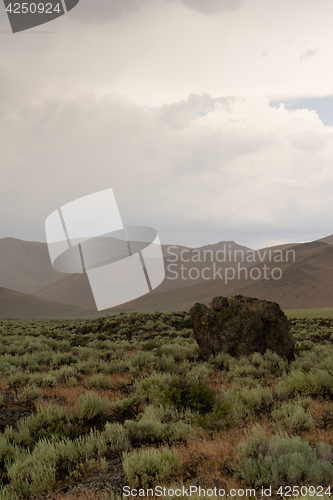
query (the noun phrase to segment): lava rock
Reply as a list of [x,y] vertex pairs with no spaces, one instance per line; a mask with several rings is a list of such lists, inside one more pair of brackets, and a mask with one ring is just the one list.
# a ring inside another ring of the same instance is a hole
[[196,340],[200,349],[201,358],[207,362],[211,356],[222,352],[227,353],[235,357],[246,356],[256,352],[263,354],[268,349],[275,352],[289,361],[294,360],[294,348],[295,342],[290,331],[290,322],[278,304],[273,302],[237,295],[229,299],[225,297],[215,297],[210,304],[211,308],[197,302],[190,310],[190,315]]

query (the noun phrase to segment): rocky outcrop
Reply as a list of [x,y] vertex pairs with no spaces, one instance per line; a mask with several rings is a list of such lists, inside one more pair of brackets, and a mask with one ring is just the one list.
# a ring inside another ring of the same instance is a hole
[[290,332],[290,322],[277,303],[239,295],[230,298],[224,297],[215,297],[212,301],[209,308],[203,304],[197,303],[192,307],[190,314],[195,336],[201,352],[201,358],[207,361],[213,355],[224,352],[236,357],[249,355],[255,352],[263,353],[268,349],[275,352],[290,361],[294,359],[294,348],[295,342]]

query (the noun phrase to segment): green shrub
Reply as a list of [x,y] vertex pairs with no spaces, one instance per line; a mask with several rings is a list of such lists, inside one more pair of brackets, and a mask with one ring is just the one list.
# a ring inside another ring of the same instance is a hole
[[167,355],[163,355],[159,357],[157,357],[155,363],[155,367],[158,371],[163,372],[174,372],[177,366],[177,365],[174,358],[171,354]]
[[50,405],[48,407],[39,407],[36,413],[23,418],[18,423],[18,430],[13,432],[11,438],[15,443],[28,446],[32,441],[36,441],[42,438],[55,437],[61,438],[61,437],[70,435],[72,426],[69,416],[64,408]]
[[15,397],[15,401],[19,402],[20,403],[27,403],[34,400],[42,398],[43,394],[43,391],[38,387],[34,385],[30,386],[28,386],[16,393]]
[[80,379],[82,378],[82,374],[80,374],[75,366],[61,366],[57,372],[57,376],[58,382],[60,382],[67,383],[71,378],[75,377],[75,379]]
[[124,372],[127,368],[127,365],[124,360],[116,359],[112,359],[114,360],[111,360],[108,366],[108,373],[112,374],[115,373],[120,373]]
[[230,360],[229,366],[228,375],[230,379],[233,379],[241,377],[246,377],[250,376],[256,378],[258,371],[257,367],[253,365],[248,357],[241,357],[238,359],[233,358],[231,362]]
[[145,444],[154,444],[159,443],[165,440],[164,432],[166,425],[158,421],[143,421],[136,422],[132,420],[127,420],[124,425],[128,433],[129,439],[132,446],[135,446]]
[[291,430],[296,431],[308,430],[313,429],[315,425],[314,420],[310,412],[305,410],[303,406],[299,403],[291,403],[283,404],[279,407],[272,411],[272,416],[284,422]]
[[88,393],[85,395],[83,395],[78,398],[77,405],[74,411],[74,416],[75,416],[82,420],[91,420],[97,417],[106,417],[112,409],[112,403],[107,399],[93,393]]
[[110,379],[101,373],[97,373],[99,374],[94,375],[85,381],[84,386],[90,388],[95,388],[102,389],[111,388],[111,383]]
[[[302,346],[304,347],[298,354],[295,360],[292,364],[293,369],[301,370],[307,372],[314,371],[317,369],[324,369],[328,371],[333,376],[332,362],[333,354],[333,348],[332,344],[325,343],[317,345],[310,341],[305,344],[303,341]],[[313,347],[310,349],[305,349],[305,345]]]
[[177,342],[178,339],[175,339],[175,342],[167,344],[162,345],[159,349],[159,353],[163,355],[172,355],[176,361],[181,361],[186,359],[191,360],[196,359],[199,353],[199,349],[197,343],[180,338],[179,339],[182,343]]
[[10,491],[21,497],[26,498],[37,497],[53,489],[56,484],[56,465],[54,461],[47,463],[42,460],[38,460],[32,455],[25,459],[17,460],[8,467],[8,476],[10,480]]
[[7,382],[6,386],[9,388],[13,388],[17,387],[21,385],[26,385],[29,378],[29,375],[25,373],[20,372],[16,372],[11,374],[7,381]]
[[130,445],[128,437],[128,432],[121,424],[117,423],[106,423],[104,431],[102,433],[103,438],[104,438],[108,448],[114,451],[119,451],[117,450],[126,451]]
[[261,354],[257,352],[253,354],[250,358],[252,363],[257,369],[257,373],[259,377],[267,376],[271,376],[278,377],[283,375],[288,369],[288,362],[284,358],[280,357],[277,353],[270,350],[266,350],[265,354]]
[[247,417],[253,417],[253,416],[269,410],[273,402],[273,396],[269,388],[265,388],[259,385],[253,388],[246,387],[242,388],[236,388],[229,391],[221,392],[219,398],[219,404],[229,404],[232,408],[232,415],[237,420]]
[[306,483],[317,485],[327,485],[333,480],[333,472],[332,461],[333,455],[331,446],[323,443],[317,443],[313,449],[307,441],[302,441],[299,436],[293,437],[281,433],[276,435],[269,441],[262,427],[258,425],[253,428],[251,435],[247,434],[247,439],[238,446],[239,458],[239,474],[245,484],[257,487],[263,485],[276,487],[282,484],[299,485]]
[[294,354],[299,356],[300,353],[304,351],[308,351],[312,350],[314,346],[313,342],[309,341],[303,341],[305,342],[299,341],[297,342],[296,343],[294,349]]
[[320,396],[325,397],[331,397],[333,393],[333,376],[329,374],[326,370],[318,370],[315,372],[306,372],[299,370],[293,370],[289,375],[276,386],[275,391],[278,396],[285,394],[288,395],[294,395],[298,394],[303,395],[310,395],[316,397]]
[[112,403],[112,412],[116,420],[123,422],[128,419],[136,417],[139,413],[143,402],[145,398],[139,395],[134,395],[117,401]]
[[192,412],[190,408],[179,410],[173,406],[165,404],[159,406],[149,405],[145,407],[141,417],[141,421],[159,421],[163,423],[168,423],[177,422],[181,421],[190,425],[198,415],[196,412]]
[[227,403],[222,403],[220,406],[214,405],[212,413],[208,413],[204,416],[200,416],[195,419],[195,423],[200,427],[207,429],[213,430],[230,429],[235,426],[234,420],[231,415],[232,411],[232,406]]
[[123,467],[127,477],[130,487],[139,488],[139,487],[148,488],[156,484],[167,481],[175,474],[181,471],[181,465],[176,451],[175,451],[165,447],[160,450],[152,449],[135,451],[128,453],[125,452],[123,456]]
[[58,378],[56,374],[50,372],[42,377],[42,385],[45,387],[56,387],[58,384]]
[[129,384],[125,378],[122,377],[118,380],[117,385],[117,389],[122,390],[127,389],[130,384]]
[[163,374],[161,373],[153,372],[150,376],[142,378],[136,381],[134,385],[134,394],[140,398],[148,403],[159,404],[163,401],[165,389],[169,384],[171,380],[171,376],[168,372]]
[[183,409],[187,407],[202,414],[211,411],[215,402],[215,394],[213,390],[209,388],[202,382],[196,384],[185,376],[181,375],[172,379],[166,391],[165,389],[163,402],[167,404],[175,406],[179,410]]
[[11,444],[9,439],[3,434],[0,434],[0,476],[1,482],[7,482],[7,474],[6,470],[7,466],[11,463],[15,456],[15,447]]
[[215,356],[212,356],[209,361],[211,364],[221,370],[229,370],[234,364],[234,360],[232,356],[230,354],[226,353],[219,353]]
[[207,363],[203,362],[197,363],[191,363],[186,359],[179,367],[177,370],[179,375],[185,376],[189,382],[194,383],[199,383],[200,381],[205,382],[210,376],[214,371],[212,366]]
[[186,439],[193,434],[192,427],[182,421],[167,423],[163,423],[159,420],[155,418],[148,419],[146,416],[138,422],[131,420],[127,420],[125,423],[125,427],[128,432],[128,436],[132,446],[136,446],[140,444],[155,444],[163,442],[169,442]]
[[126,366],[131,372],[140,370],[144,367],[152,367],[155,363],[155,356],[152,352],[140,351],[138,352],[130,355],[126,360]]

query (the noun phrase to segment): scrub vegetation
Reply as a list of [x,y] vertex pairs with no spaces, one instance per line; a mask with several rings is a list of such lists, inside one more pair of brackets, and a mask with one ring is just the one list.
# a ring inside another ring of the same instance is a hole
[[[95,320],[49,321],[1,321],[0,326],[0,499],[33,498],[120,498],[124,484],[136,488],[199,486],[203,488],[223,488],[227,494],[230,489],[255,488],[258,498],[262,487],[272,487],[272,496],[282,487],[303,487],[302,499],[315,497],[305,489],[323,487],[321,499],[333,487],[333,319],[292,319],[292,332],[296,339],[295,361],[289,363],[271,351],[237,359],[221,353],[206,362],[201,361],[187,312],[168,313],[134,313],[103,317]],[[278,499],[288,493],[282,489]]]

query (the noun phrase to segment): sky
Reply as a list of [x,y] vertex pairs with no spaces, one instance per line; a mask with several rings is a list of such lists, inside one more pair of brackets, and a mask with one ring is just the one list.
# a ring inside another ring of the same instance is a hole
[[331,27],[333,8],[331,0],[252,0],[80,0],[79,4],[66,15],[44,25],[16,34],[11,32],[4,5],[0,4],[0,237],[45,241],[45,219],[57,208],[77,198],[112,186],[124,224],[150,226],[157,229],[162,243],[201,246],[229,239],[254,249],[285,242],[311,241],[333,233],[333,31]]

